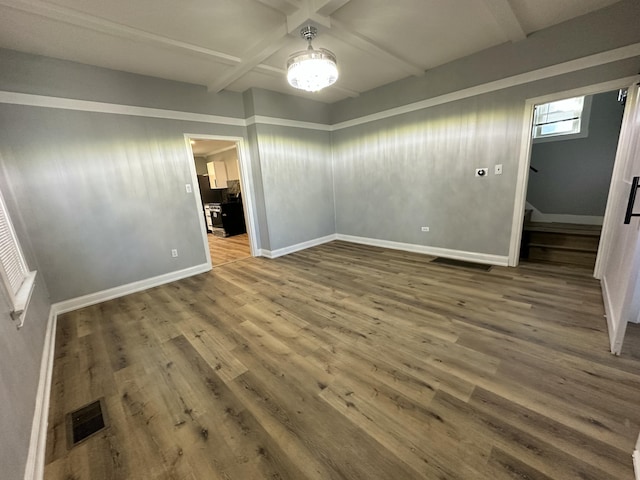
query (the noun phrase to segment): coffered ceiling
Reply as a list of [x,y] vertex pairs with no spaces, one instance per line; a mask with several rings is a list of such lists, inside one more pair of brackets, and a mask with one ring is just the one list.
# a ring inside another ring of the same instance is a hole
[[[0,47],[206,86],[213,92],[228,90],[241,92],[254,86],[329,102],[336,101],[411,75],[419,75],[431,68],[505,42],[517,42],[536,31],[614,3],[619,0],[191,0],[0,0]],[[309,23],[319,28],[314,47],[327,48],[336,54],[341,76],[335,85],[315,94],[302,92],[286,85],[285,62],[291,53],[306,48],[306,42],[298,36],[300,28]]]

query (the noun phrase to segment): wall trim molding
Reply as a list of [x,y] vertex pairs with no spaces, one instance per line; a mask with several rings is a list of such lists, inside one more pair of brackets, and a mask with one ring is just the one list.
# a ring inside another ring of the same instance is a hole
[[45,458],[49,407],[55,348],[55,336],[57,321],[57,315],[52,307],[50,309],[45,336],[34,413],[24,480],[39,480],[43,478]]
[[57,315],[100,303],[158,286],[212,270],[211,265],[207,263],[199,265],[149,278],[101,291],[59,302],[53,304],[52,308]]
[[405,114],[443,104],[573,72],[640,56],[640,42],[572,60],[501,79],[385,110],[353,119],[333,124],[327,124],[301,121],[274,117],[255,115],[246,119],[188,112],[75,99],[4,91],[0,91],[0,103],[101,113],[106,113],[168,119],[246,127],[255,124],[261,124],[329,131],[335,131],[392,117]]
[[285,255],[316,246],[336,240],[338,235],[334,234],[331,234],[326,236],[314,239],[278,249],[272,251],[264,249],[260,249],[260,255],[270,259],[274,259],[279,257]]
[[0,103],[69,110],[145,117],[227,125],[234,126],[246,126],[246,120],[239,118],[171,110],[127,105],[49,96],[29,94],[5,91],[0,91]]
[[364,237],[354,236],[341,234],[337,234],[337,240],[366,245],[431,255],[465,261],[502,266],[508,266],[508,257],[499,255],[472,252],[457,250],[421,245]]
[[247,126],[256,124],[263,125],[269,125],[308,129],[326,131],[333,131],[334,129],[330,124],[326,124],[302,121],[265,116],[254,115],[246,119]]

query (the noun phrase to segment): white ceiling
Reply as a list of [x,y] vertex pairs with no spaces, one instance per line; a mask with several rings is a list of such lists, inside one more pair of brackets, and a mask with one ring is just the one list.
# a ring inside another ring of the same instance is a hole
[[[0,47],[206,86],[212,91],[230,90],[239,92],[255,87],[308,97],[330,103],[403,78],[505,42],[522,40],[530,33],[610,5],[619,0],[217,0],[0,0]],[[335,85],[315,94],[302,92],[287,85],[284,68],[288,55],[307,46],[297,32],[309,22],[318,28],[318,36],[313,45],[334,51],[338,59],[340,78]]]
[[191,139],[191,146],[194,156],[206,156],[221,152],[235,147],[235,142],[222,140]]

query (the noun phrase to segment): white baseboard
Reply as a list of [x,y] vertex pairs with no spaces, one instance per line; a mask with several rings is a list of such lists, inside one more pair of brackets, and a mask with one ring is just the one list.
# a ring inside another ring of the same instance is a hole
[[127,284],[102,291],[59,302],[52,305],[52,309],[56,315],[68,312],[99,303],[158,286],[212,270],[210,264],[201,264],[195,266]]
[[285,255],[309,248],[326,243],[336,240],[337,236],[336,234],[333,234],[321,237],[297,244],[282,248],[278,249],[272,251],[263,249],[260,250],[260,256],[272,259]]
[[640,450],[636,449],[633,454],[633,460],[635,475],[636,480],[640,480]]
[[54,357],[57,316],[51,308],[49,315],[46,330],[35,406],[28,454],[24,477],[24,480],[42,480],[44,475],[44,468],[49,407]]
[[427,246],[406,243],[356,236],[337,234],[337,239],[349,242],[392,249],[425,254],[454,259],[486,264],[504,266],[508,266],[508,256],[497,255],[463,251]]

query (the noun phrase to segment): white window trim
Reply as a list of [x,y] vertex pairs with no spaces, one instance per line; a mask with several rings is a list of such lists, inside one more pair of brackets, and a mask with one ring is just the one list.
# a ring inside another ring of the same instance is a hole
[[577,139],[587,138],[589,133],[589,127],[592,103],[593,96],[589,95],[584,98],[583,108],[581,115],[581,127],[580,132],[571,134],[557,135],[553,135],[535,138],[532,139],[534,144]]
[[11,310],[10,315],[15,322],[18,329],[23,326],[26,314],[28,308],[35,284],[36,271],[30,271],[23,253],[1,192],[0,193],[0,215],[4,216],[9,230],[9,234],[11,245],[15,250],[19,256],[24,268],[24,278],[18,290],[14,292],[4,268],[0,265],[0,273],[1,283],[9,302]]

